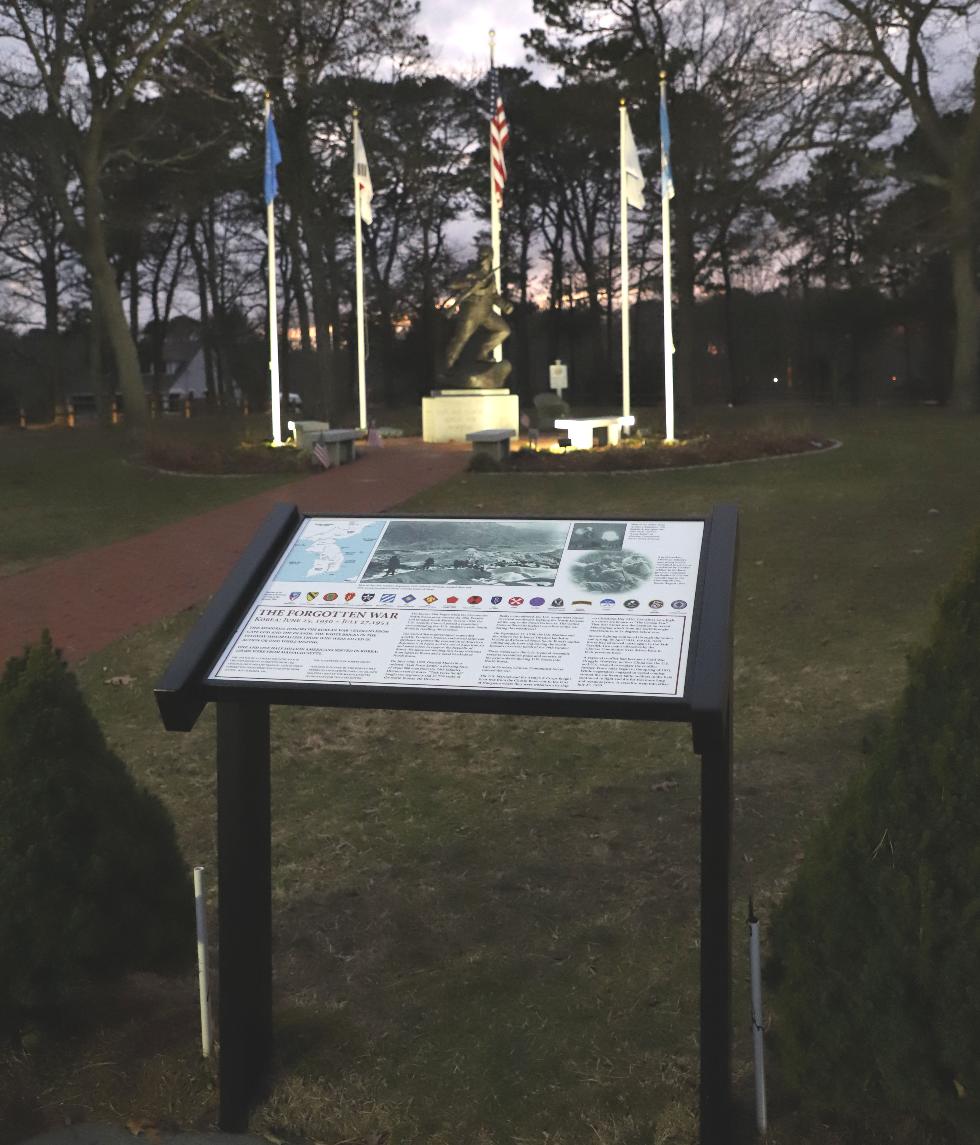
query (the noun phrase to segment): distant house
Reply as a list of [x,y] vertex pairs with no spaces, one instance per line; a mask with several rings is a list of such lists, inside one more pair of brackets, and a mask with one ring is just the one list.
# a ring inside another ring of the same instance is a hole
[[[197,322],[180,316],[171,323],[171,329],[164,341],[162,349],[164,376],[159,385],[164,409],[170,412],[180,412],[187,398],[191,397],[194,402],[205,402],[207,395],[207,388],[204,351],[199,335]],[[240,385],[225,372],[223,380],[226,400],[239,405],[243,397]],[[287,399],[288,407],[295,410],[301,408],[298,394],[290,393]],[[143,376],[148,394],[152,389],[152,376]]]
[[[179,409],[188,397],[203,401],[207,395],[205,364],[203,347],[197,339],[178,337],[169,337],[164,341],[163,355],[165,378],[164,382],[167,407],[172,410]],[[237,403],[241,396],[239,388],[232,379],[225,378],[226,394]]]

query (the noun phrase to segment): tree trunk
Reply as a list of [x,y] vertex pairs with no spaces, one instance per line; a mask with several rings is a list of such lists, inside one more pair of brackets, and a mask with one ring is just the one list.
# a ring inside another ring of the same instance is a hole
[[[222,295],[219,286],[219,263],[214,204],[210,203],[202,226],[205,254],[204,265],[212,318],[221,318],[225,332],[227,332],[227,316]],[[213,409],[216,402],[216,395],[223,395],[225,391],[225,338],[218,341],[214,338],[214,326],[213,321],[207,333],[213,345],[217,342],[212,358],[213,372],[210,378],[206,377],[206,394],[209,409]]]
[[180,226],[179,222],[175,222],[170,232],[165,249],[154,265],[151,282],[150,293],[153,321],[150,345],[152,380],[152,399],[156,410],[160,410],[161,394],[165,372],[164,357],[164,346],[175,294],[183,263],[180,247],[176,252],[174,268],[164,292],[164,303],[161,311],[160,299],[163,274]]
[[954,183],[950,190],[951,221],[955,238],[951,252],[952,287],[956,318],[953,372],[950,400],[951,407],[960,412],[971,413],[980,411],[980,389],[978,385],[978,368],[980,364],[980,293],[977,289],[974,253],[976,241],[973,219],[973,198],[969,189]]
[[383,376],[383,394],[386,407],[392,409],[398,401],[398,388],[396,381],[395,361],[396,351],[393,316],[394,304],[390,287],[382,286],[377,292],[377,304],[379,312],[381,353]]
[[695,359],[695,333],[694,262],[690,220],[685,211],[675,212],[675,239],[672,245],[673,265],[673,287],[677,297],[673,327],[673,338],[676,349],[674,356],[674,388],[675,410],[678,426],[689,424],[694,405],[695,393],[694,365]]
[[421,280],[420,336],[422,348],[423,375],[419,389],[423,392],[427,392],[438,385],[443,369],[443,356],[440,344],[440,324],[445,320],[436,310],[434,267],[431,229],[424,224],[421,229],[422,248],[419,269]]
[[[294,210],[289,210],[285,233],[285,239],[290,254],[292,291],[295,298],[300,329],[300,346],[304,356],[312,349],[310,337],[310,314],[302,274],[302,251],[299,236],[298,216]],[[323,337],[326,341],[326,331]]]
[[310,270],[313,316],[317,334],[317,371],[320,393],[320,403],[325,414],[333,422],[339,415],[339,397],[331,367],[332,361],[330,329],[335,328],[332,320],[330,298],[326,284],[328,280],[327,256],[322,228],[313,215],[313,210],[304,205],[299,214],[306,245]]
[[204,364],[206,391],[211,392],[215,389],[214,374],[214,343],[207,282],[204,263],[204,256],[197,239],[199,220],[191,223],[188,229],[188,236],[192,259],[194,263],[197,285],[199,312],[201,350]]
[[[302,254],[297,233],[294,245],[291,248],[292,284],[300,330],[300,363],[298,388],[305,416],[310,416],[307,410],[313,411],[316,403],[315,396],[310,394],[308,385],[309,365],[315,362],[315,352],[311,340],[311,318],[302,271]],[[325,342],[329,345],[329,339],[325,331],[322,335]],[[318,340],[321,335],[318,330]]]
[[153,316],[152,331],[150,339],[150,365],[152,376],[152,401],[155,408],[159,410],[161,393],[165,367],[163,354],[167,322],[162,315],[159,302],[159,285],[160,271],[159,266],[154,274],[151,292],[151,303]]
[[140,326],[139,321],[139,303],[140,299],[139,270],[138,262],[134,259],[129,268],[129,321],[131,334],[134,343],[138,344]]
[[727,236],[723,241],[720,249],[724,292],[723,297],[723,304],[728,375],[729,401],[733,407],[741,402],[741,388],[739,378],[739,356],[738,352],[731,270]]
[[95,292],[90,283],[91,299],[91,318],[89,336],[89,362],[90,388],[95,400],[99,423],[104,428],[111,424],[110,402],[107,397],[104,373],[103,346],[103,325],[99,310],[99,304]]
[[[563,306],[564,260],[564,212],[560,206],[556,213],[554,236],[549,246],[549,253],[551,261],[550,272],[548,318],[547,323],[548,357],[549,364],[563,356],[561,349],[561,313]],[[532,385],[532,391],[537,393],[537,387]]]
[[57,408],[64,405],[66,399],[62,344],[59,332],[59,303],[60,299],[56,242],[45,235],[44,242],[44,254],[40,263],[40,269],[44,298],[45,329],[47,345],[45,358],[48,364],[48,393],[52,416]]
[[57,336],[59,331],[60,305],[60,296],[56,247],[54,241],[46,240],[44,255],[40,264],[40,268],[44,298],[45,330],[49,335]]
[[80,164],[84,202],[84,256],[101,319],[113,354],[118,386],[124,400],[127,428],[140,430],[146,422],[146,409],[137,350],[131,332],[114,272],[108,257],[102,210],[102,198],[98,180],[98,170],[94,155],[86,154]]
[[530,331],[532,319],[528,296],[528,282],[530,266],[530,246],[533,237],[529,225],[522,225],[520,233],[518,264],[519,271],[520,299],[519,319],[517,323],[517,389],[520,396],[526,401],[530,401],[534,393],[532,374],[533,370]]
[[294,391],[291,375],[291,347],[289,339],[294,298],[293,293],[292,257],[287,243],[283,242],[278,249],[279,257],[278,271],[281,288],[279,294],[281,305],[280,325],[278,329],[279,339],[278,355],[279,359],[279,378],[280,400],[283,411],[283,422],[285,422],[285,411],[288,406],[288,394]]

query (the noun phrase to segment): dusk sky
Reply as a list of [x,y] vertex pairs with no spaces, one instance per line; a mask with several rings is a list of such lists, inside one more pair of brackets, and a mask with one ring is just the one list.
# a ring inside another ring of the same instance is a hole
[[497,46],[496,57],[498,65],[515,66],[525,64],[525,53],[520,36],[541,20],[534,17],[532,0],[440,0],[421,0],[420,28],[429,38],[439,70],[479,70],[487,66],[489,57],[489,29],[495,28]]

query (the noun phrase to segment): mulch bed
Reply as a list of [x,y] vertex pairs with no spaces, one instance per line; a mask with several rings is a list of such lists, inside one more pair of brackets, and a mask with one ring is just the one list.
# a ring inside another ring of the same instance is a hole
[[475,454],[471,469],[507,472],[614,472],[673,468],[757,459],[826,450],[835,444],[832,439],[813,435],[782,435],[760,431],[740,433],[706,434],[667,445],[660,439],[647,439],[617,446],[584,450],[571,450],[562,453],[526,449],[514,450],[504,462],[496,462],[485,455]]
[[149,438],[144,445],[142,461],[147,465],[165,472],[205,475],[244,475],[286,472],[306,476],[317,467],[310,454],[288,447],[273,449],[262,443],[242,443],[230,444],[219,441],[194,440],[186,441],[175,438]]

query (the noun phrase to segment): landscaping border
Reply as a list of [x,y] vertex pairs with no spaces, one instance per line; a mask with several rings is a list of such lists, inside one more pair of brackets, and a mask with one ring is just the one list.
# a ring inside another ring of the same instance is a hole
[[843,441],[831,438],[827,448],[798,451],[791,453],[736,459],[730,461],[712,462],[679,466],[642,468],[622,470],[559,470],[549,471],[517,470],[510,472],[495,470],[466,471],[479,475],[536,477],[629,476],[680,472],[730,466],[828,454],[842,447]]

